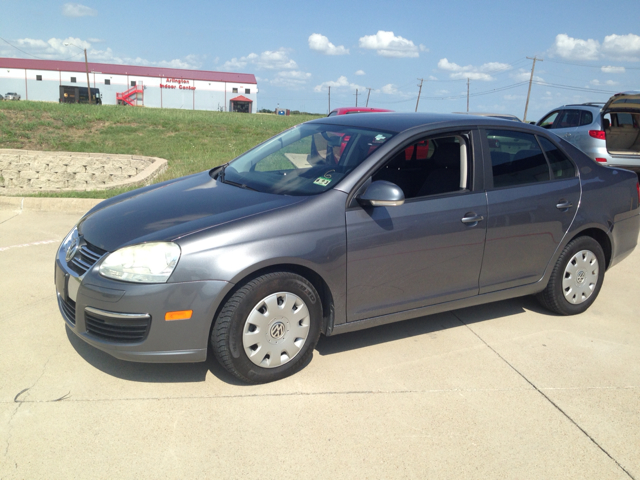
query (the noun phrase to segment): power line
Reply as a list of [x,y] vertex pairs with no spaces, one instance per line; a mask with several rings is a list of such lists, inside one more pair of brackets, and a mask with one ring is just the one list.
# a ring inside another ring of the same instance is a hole
[[[47,59],[36,56],[23,50],[18,47],[17,47],[6,40],[0,36],[0,40],[4,41],[5,43],[19,51],[24,54],[39,60],[49,60],[51,59]],[[67,61],[72,59],[76,57],[82,53],[78,53],[78,54],[72,56],[66,59],[63,59],[63,61]]]
[[554,84],[546,82],[542,82],[534,81],[534,84],[548,87],[569,90],[578,91],[595,93],[612,94],[618,93],[618,91],[614,91],[608,90],[572,86],[568,85]]
[[[583,67],[600,69],[605,68],[612,67],[612,65],[590,65],[582,63],[564,61],[560,60],[555,60],[547,59],[547,61],[554,63],[570,65]],[[628,70],[640,70],[640,67],[618,67],[620,68],[624,68]]]

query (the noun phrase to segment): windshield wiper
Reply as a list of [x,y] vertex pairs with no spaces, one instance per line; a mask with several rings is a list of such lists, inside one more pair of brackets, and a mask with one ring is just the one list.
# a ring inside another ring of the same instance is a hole
[[259,191],[255,189],[244,184],[236,182],[229,180],[225,180],[225,171],[228,164],[224,164],[226,165],[223,165],[221,170],[218,174],[217,179],[223,183],[227,184],[254,191]]
[[224,164],[226,165],[222,165],[221,168],[220,172],[218,174],[217,179],[224,183],[224,180],[225,170],[228,164]]
[[223,183],[229,184],[235,186],[245,189],[251,190],[254,191],[259,191],[242,183],[235,182],[228,180],[223,180]]

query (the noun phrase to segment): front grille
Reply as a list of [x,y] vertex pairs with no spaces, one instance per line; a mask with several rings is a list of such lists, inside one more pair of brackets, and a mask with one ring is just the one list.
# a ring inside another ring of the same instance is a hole
[[85,310],[85,322],[87,333],[92,336],[102,340],[120,343],[132,343],[139,342],[145,339],[149,330],[151,319],[150,317],[112,318],[103,317]]
[[85,243],[79,247],[74,256],[68,264],[72,270],[81,276],[85,273],[103,256],[108,252],[88,243]]
[[67,299],[66,301],[59,297],[59,302],[60,310],[63,316],[70,324],[75,325],[76,321],[75,320],[76,304],[73,300]]

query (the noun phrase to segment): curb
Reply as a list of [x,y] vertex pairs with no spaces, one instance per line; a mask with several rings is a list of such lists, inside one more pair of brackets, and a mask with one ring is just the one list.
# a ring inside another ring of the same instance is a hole
[[85,213],[96,205],[105,199],[89,199],[67,198],[50,198],[28,197],[10,197],[0,196],[0,210],[26,211],[47,212],[72,213]]

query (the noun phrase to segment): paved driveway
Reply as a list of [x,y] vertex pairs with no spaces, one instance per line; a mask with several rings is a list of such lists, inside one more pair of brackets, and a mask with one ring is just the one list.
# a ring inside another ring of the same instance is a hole
[[321,340],[310,364],[295,376],[264,386],[241,386],[214,363],[169,365],[127,363],[113,358],[81,342],[67,332],[57,308],[53,280],[53,257],[58,244],[79,217],[78,203],[33,204],[35,209],[0,203],[0,479],[68,478],[389,478],[640,479],[640,250],[608,273],[599,299],[585,315],[560,318],[544,311],[528,297],[432,316]]

